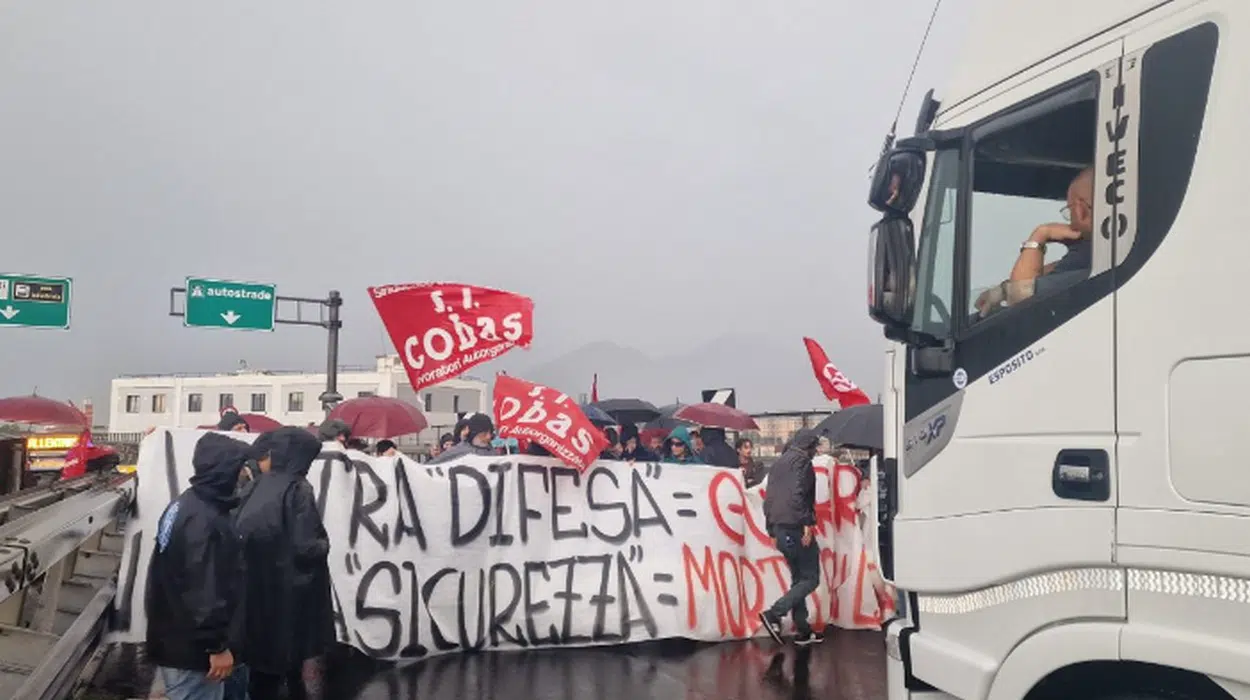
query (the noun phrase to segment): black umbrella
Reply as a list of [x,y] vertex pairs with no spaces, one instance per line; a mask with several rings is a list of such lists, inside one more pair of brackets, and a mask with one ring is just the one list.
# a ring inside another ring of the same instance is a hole
[[881,404],[864,404],[841,410],[831,415],[816,426],[815,430],[835,444],[859,448],[880,450],[883,446],[883,408]]
[[693,425],[691,422],[675,418],[671,415],[676,411],[686,405],[679,402],[658,408],[660,416],[647,422],[643,429],[661,429],[670,431],[679,426],[688,426]]
[[587,419],[594,425],[598,427],[602,427],[616,425],[617,422],[615,418],[593,404],[581,404],[579,407]]
[[662,413],[652,404],[641,399],[633,398],[610,399],[591,404],[613,417],[622,424],[633,424],[644,423],[661,417]]

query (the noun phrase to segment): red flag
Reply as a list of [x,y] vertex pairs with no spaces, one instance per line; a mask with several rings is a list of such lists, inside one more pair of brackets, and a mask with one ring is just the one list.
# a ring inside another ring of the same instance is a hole
[[871,403],[870,398],[830,362],[827,355],[818,342],[813,339],[804,337],[804,342],[808,352],[814,372],[824,394],[829,401],[837,400],[843,409],[858,405]]
[[537,443],[569,465],[584,470],[595,461],[607,444],[606,438],[586,417],[575,402],[568,396],[556,390],[513,377],[501,374],[496,377],[494,389],[494,416],[498,438],[515,437],[519,442],[524,439]]
[[599,401],[597,389],[597,372],[593,377],[592,388],[590,402],[592,403],[596,403]]
[[370,287],[368,291],[403,363],[414,391],[460,375],[476,365],[495,359],[515,347],[529,347],[533,336],[533,301],[528,297],[500,290],[455,283],[422,283]]

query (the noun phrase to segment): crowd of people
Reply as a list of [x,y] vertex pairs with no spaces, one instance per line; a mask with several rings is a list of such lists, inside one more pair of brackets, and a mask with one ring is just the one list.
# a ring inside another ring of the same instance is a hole
[[[160,515],[147,581],[147,655],[157,668],[169,700],[269,700],[284,696],[296,700],[324,698],[324,659],[335,643],[329,559],[330,544],[306,476],[325,442],[337,441],[345,448],[369,448],[354,441],[348,424],[330,419],[314,434],[301,427],[285,427],[259,435],[251,444],[216,433],[205,433],[194,446],[191,486],[171,502]],[[819,553],[815,540],[815,456],[830,451],[829,441],[806,429],[798,431],[767,471],[769,482],[764,501],[765,527],[791,571],[791,589],[760,615],[765,630],[781,644],[781,618],[791,615],[796,627],[795,643],[805,645],[822,641],[807,622],[806,597],[819,585]],[[637,427],[607,428],[609,440],[603,459],[663,462],[739,469],[748,488],[764,481],[766,469],[752,457],[750,439],[739,438],[731,448],[722,429],[675,427],[659,444],[643,445]],[[496,455],[495,432],[490,416],[474,413],[441,439],[435,464],[468,455]],[[246,420],[227,412],[218,430],[248,432]],[[382,439],[371,450],[377,455],[396,455],[395,443]],[[531,444],[529,454],[545,453]]]
[[[216,433],[206,433],[195,443],[191,486],[165,508],[160,518],[147,579],[147,656],[156,665],[169,700],[277,700],[286,686],[286,696],[295,700],[324,698],[324,658],[335,643],[328,558],[329,540],[316,506],[312,485],[305,478],[323,443],[304,428],[286,427],[259,435],[251,445]],[[226,416],[218,429],[247,431],[246,423]]]

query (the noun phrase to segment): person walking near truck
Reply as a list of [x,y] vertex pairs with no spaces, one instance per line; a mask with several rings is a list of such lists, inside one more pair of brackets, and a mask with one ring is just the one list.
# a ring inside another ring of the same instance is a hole
[[810,628],[806,598],[818,587],[820,576],[819,552],[815,539],[815,474],[812,463],[819,441],[819,434],[807,429],[800,429],[794,436],[785,452],[774,463],[767,476],[764,510],[766,528],[775,546],[784,557],[791,574],[791,588],[768,609],[759,614],[767,633],[778,643],[783,643],[781,621],[786,614],[791,614],[796,628],[795,644],[803,646],[823,641],[823,636]]

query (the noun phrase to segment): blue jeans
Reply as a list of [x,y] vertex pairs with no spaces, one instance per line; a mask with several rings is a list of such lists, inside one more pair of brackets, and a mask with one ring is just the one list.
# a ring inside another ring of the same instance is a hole
[[250,674],[249,670],[245,664],[236,664],[233,669],[231,676],[227,678],[225,682],[224,700],[249,700],[248,691]]
[[779,599],[773,605],[768,612],[770,619],[779,620],[787,614],[791,614],[798,634],[804,636],[811,632],[808,617],[806,598],[819,586],[820,574],[819,549],[814,539],[807,547],[802,544],[803,527],[775,526],[774,531],[778,548],[784,557],[791,574],[791,588]]
[[222,682],[212,681],[208,679],[205,671],[201,670],[196,671],[163,667],[159,667],[158,671],[165,687],[164,696],[170,700],[223,700],[225,686]]

